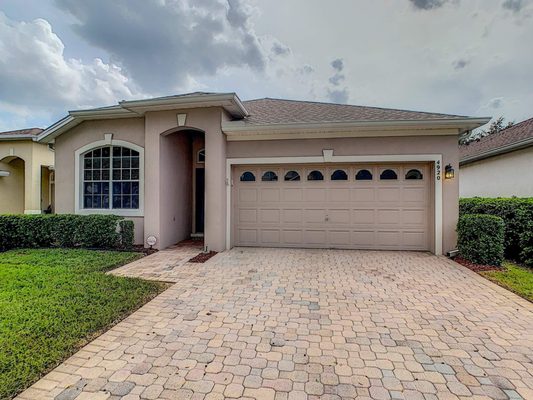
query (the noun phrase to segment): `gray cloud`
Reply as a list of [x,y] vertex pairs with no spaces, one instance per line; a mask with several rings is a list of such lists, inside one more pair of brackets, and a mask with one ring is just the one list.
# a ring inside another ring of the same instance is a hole
[[291,51],[289,47],[277,41],[276,40],[272,46],[272,49],[271,49],[274,54],[278,56],[283,56],[287,55],[291,53]]
[[516,13],[520,12],[525,5],[525,4],[523,0],[505,0],[502,5],[503,8],[512,11]]
[[346,104],[348,102],[349,96],[349,92],[347,88],[345,88],[341,90],[334,90],[328,89],[328,96],[330,100],[334,103]]
[[409,0],[415,9],[424,10],[429,10],[439,8],[449,1],[450,0]]
[[335,86],[338,86],[341,82],[345,80],[345,75],[341,73],[343,71],[344,67],[344,63],[342,59],[338,58],[334,60],[330,64],[334,69],[336,71],[334,75],[329,78],[329,82]]
[[348,88],[344,87],[343,90],[337,87],[345,80],[345,76],[342,72],[344,69],[344,62],[342,58],[338,58],[333,60],[330,64],[335,72],[328,80],[333,87],[327,88],[327,93],[329,100],[335,103],[347,103],[349,96],[349,92]]
[[174,88],[184,84],[189,77],[212,76],[224,67],[248,67],[258,72],[264,71],[266,61],[265,52],[249,23],[250,9],[242,0],[200,0],[169,1],[141,0],[119,0],[115,1],[99,0],[80,2],[76,0],[55,0],[58,6],[75,17],[77,21],[73,27],[78,34],[89,43],[108,52],[113,62],[119,65],[145,89],[154,92],[171,92]]
[[458,70],[461,69],[465,68],[469,63],[469,61],[464,59],[459,59],[455,61],[454,60],[453,65],[454,69]]
[[341,72],[344,68],[344,63],[342,59],[338,58],[331,62],[331,65],[336,71]]

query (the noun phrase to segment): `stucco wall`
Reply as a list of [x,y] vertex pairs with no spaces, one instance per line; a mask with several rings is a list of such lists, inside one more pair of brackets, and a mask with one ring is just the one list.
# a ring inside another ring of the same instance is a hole
[[[448,164],[452,164],[457,171],[458,167],[458,144],[456,135],[448,136],[398,137],[314,139],[301,139],[278,141],[236,141],[227,143],[227,158],[263,157],[322,156],[322,149],[334,149],[334,155],[376,155],[399,154],[441,154],[443,159],[443,167]],[[458,216],[458,203],[459,183],[457,178],[452,180],[443,180],[443,252],[456,248],[456,227]]]
[[522,197],[533,197],[533,147],[528,148],[489,158],[461,166],[460,171],[460,197],[509,197],[513,196]]
[[[113,139],[124,140],[137,145],[144,147],[144,122],[143,118],[129,118],[127,119],[85,121],[64,134],[56,138],[55,143],[56,154],[55,167],[56,171],[55,178],[55,212],[61,214],[70,213],[74,213],[75,207],[75,194],[74,190],[75,182],[75,151],[80,148],[93,142],[103,140],[105,133],[113,133]],[[143,217],[133,217],[129,218],[135,223],[135,241],[138,245],[143,243],[143,238],[144,224]]]
[[19,214],[24,212],[24,161],[18,157],[8,162],[0,162],[0,170],[6,171],[11,174],[7,177],[0,177],[0,214]]

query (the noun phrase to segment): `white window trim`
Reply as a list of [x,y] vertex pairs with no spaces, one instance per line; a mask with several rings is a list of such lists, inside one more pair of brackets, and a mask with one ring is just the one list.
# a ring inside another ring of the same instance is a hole
[[[121,140],[111,139],[106,139],[93,142],[75,150],[75,214],[87,215],[94,214],[110,214],[127,217],[144,217],[144,148],[133,143]],[[82,195],[83,191],[82,189],[83,181],[82,177],[83,171],[81,167],[81,159],[84,154],[89,151],[103,146],[119,146],[128,148],[139,152],[139,209],[86,209],[82,207],[83,202]]]
[[292,164],[323,163],[355,163],[378,162],[434,162],[434,253],[437,255],[442,255],[442,246],[443,234],[442,229],[443,215],[442,192],[442,154],[390,155],[347,156],[334,156],[332,150],[324,150],[322,156],[284,157],[248,158],[228,158],[226,161],[226,180],[227,184],[226,191],[226,249],[231,249],[231,237],[232,205],[231,201],[232,189],[232,165]]

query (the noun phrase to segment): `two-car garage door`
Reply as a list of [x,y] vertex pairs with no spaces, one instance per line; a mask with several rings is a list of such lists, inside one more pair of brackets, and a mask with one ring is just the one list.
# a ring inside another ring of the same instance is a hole
[[234,245],[240,246],[327,248],[417,250],[430,250],[432,221],[430,165],[421,163],[400,164],[341,164],[235,166],[233,174],[232,234]]

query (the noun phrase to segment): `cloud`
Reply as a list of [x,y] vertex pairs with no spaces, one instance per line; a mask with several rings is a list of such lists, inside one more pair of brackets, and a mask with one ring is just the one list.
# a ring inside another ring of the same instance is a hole
[[457,70],[465,68],[469,63],[469,61],[464,59],[459,59],[455,61],[454,60],[453,65],[454,69]]
[[506,0],[502,3],[502,7],[505,9],[512,11],[516,13],[520,12],[525,5],[525,2],[522,0]]
[[74,59],[65,59],[64,54],[64,44],[52,30],[51,26],[45,19],[36,19],[30,22],[13,21],[0,11],[0,97],[3,103],[2,109],[27,117],[27,110],[36,108],[36,113],[51,112],[84,106],[114,103],[118,99],[129,98],[142,95],[124,73],[120,67],[112,63],[106,63],[97,57],[87,63]]
[[439,8],[449,1],[450,0],[409,0],[415,9],[422,10],[429,10]]
[[109,53],[113,62],[120,66],[139,84],[147,91],[168,93],[180,88],[189,77],[213,76],[223,69],[232,67],[249,68],[259,74],[264,72],[267,60],[267,51],[262,47],[249,19],[253,8],[241,0],[200,0],[167,1],[145,0],[97,0],[82,2],[75,0],[57,0],[56,5],[76,18],[73,28],[87,42]]
[[277,56],[284,56],[290,54],[291,52],[290,48],[287,46],[276,40],[272,46],[272,52]]
[[328,97],[332,102],[337,103],[347,103],[349,98],[349,91],[347,87],[340,89],[338,87],[341,83],[345,81],[345,75],[342,73],[344,69],[344,62],[342,58],[338,58],[332,61],[330,65],[335,71],[333,75],[329,77],[328,82],[334,87],[327,87],[327,93]]

